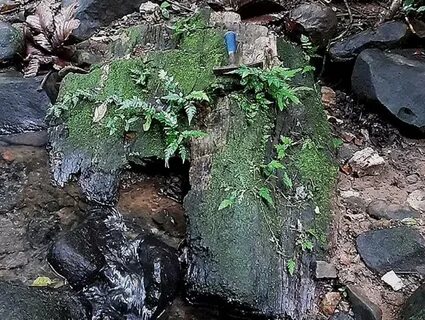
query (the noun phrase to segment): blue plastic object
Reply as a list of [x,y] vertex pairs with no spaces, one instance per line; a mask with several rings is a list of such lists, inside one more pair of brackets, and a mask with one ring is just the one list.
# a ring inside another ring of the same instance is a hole
[[236,53],[237,51],[237,35],[236,33],[232,31],[227,31],[224,37],[225,38],[225,42],[228,54],[231,55]]

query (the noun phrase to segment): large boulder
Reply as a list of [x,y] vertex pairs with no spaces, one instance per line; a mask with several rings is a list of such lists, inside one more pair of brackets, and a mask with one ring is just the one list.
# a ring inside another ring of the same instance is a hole
[[24,36],[22,31],[15,28],[8,23],[0,21],[0,63],[3,62],[9,61],[16,57],[20,53],[21,53],[24,47]]
[[[228,97],[220,99],[217,106],[206,120],[208,136],[193,142],[190,175],[191,189],[185,200],[188,223],[187,239],[188,245],[186,282],[189,298],[193,301],[205,301],[217,299],[232,306],[233,312],[248,311],[266,317],[275,318],[302,319],[313,309],[315,281],[313,271],[314,260],[310,252],[301,250],[296,243],[299,236],[292,226],[299,225],[302,230],[309,230],[326,243],[326,230],[329,217],[329,204],[336,172],[327,143],[330,139],[329,130],[317,92],[313,90],[305,94],[300,105],[288,107],[286,111],[277,115],[271,110],[259,112],[250,125],[247,121],[244,114],[237,102]],[[280,136],[289,136],[291,131],[298,131],[302,142],[299,147],[292,148],[289,158],[294,160],[286,162],[287,173],[293,180],[293,190],[280,186],[271,187],[274,205],[266,205],[258,195],[258,190],[265,184],[260,173],[254,169],[272,158],[273,142],[277,142]],[[280,40],[277,45],[280,56],[287,66],[293,68],[306,65],[301,50],[286,42]],[[306,190],[312,185],[319,187],[310,189],[314,197],[296,198],[294,191],[297,187]],[[299,78],[297,84],[313,87],[314,80],[311,74]],[[234,196],[231,206],[219,208]],[[249,33],[255,38],[255,29]],[[263,140],[270,135],[270,140]]]
[[0,73],[0,95],[2,98],[2,102],[0,106],[0,135],[21,133],[29,131],[37,131],[46,129],[45,118],[47,109],[50,102],[48,95],[44,90],[39,90],[40,84],[42,79],[38,78],[24,78],[20,75],[15,73],[10,72],[8,73]]
[[303,4],[290,11],[289,16],[290,21],[301,27],[302,31],[306,33],[310,38],[314,46],[325,47],[333,37],[337,29],[337,22],[338,22],[336,14],[331,7],[315,3],[311,3],[307,4]]
[[400,47],[405,42],[406,42],[410,34],[409,28],[405,23],[396,21],[384,23],[373,30],[367,30],[351,36],[336,43],[331,46],[329,52],[332,60],[337,61],[350,61],[355,59],[363,50],[371,48],[388,49]]
[[400,320],[425,320],[425,284],[422,284],[407,300],[404,306],[401,311],[400,316]]
[[36,288],[31,288],[20,285],[4,282],[0,282],[0,310],[1,318],[7,320],[89,320],[88,314],[83,304],[78,297],[64,291],[55,291],[50,289]]
[[391,271],[402,273],[412,273],[425,274],[425,238],[417,231],[408,227],[399,227],[396,228],[368,231],[358,236],[356,241],[358,250],[361,257],[369,268],[381,274]]
[[[78,5],[76,18],[80,20],[80,26],[72,34],[81,41],[87,39],[96,32],[99,28],[107,26],[113,21],[138,10],[139,6],[147,0],[125,0],[121,1],[105,0],[77,0]],[[74,3],[76,0],[62,0],[62,5],[66,7]]]
[[67,234],[53,245],[48,256],[49,264],[61,275],[67,279],[74,288],[80,290],[90,303],[95,316],[115,319],[139,317],[148,320],[157,318],[171,302],[177,291],[177,287],[180,281],[180,264],[176,250],[168,246],[152,235],[142,234],[136,237],[131,237],[127,234],[137,234],[137,230],[127,226],[119,212],[113,209],[100,207],[89,210],[89,219],[77,228]]
[[354,68],[351,80],[353,92],[362,99],[368,100],[382,105],[392,114],[402,122],[420,129],[425,129],[425,109],[422,104],[425,99],[425,93],[421,85],[425,80],[425,64],[423,60],[414,53],[414,50],[402,50],[391,52],[386,52],[376,49],[369,49],[362,52],[357,59]]

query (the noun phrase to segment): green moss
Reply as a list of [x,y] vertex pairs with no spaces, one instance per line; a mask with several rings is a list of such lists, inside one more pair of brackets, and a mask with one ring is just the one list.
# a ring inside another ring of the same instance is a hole
[[[294,162],[293,169],[299,170],[301,177],[301,182],[311,189],[315,203],[320,208],[320,213],[315,216],[314,234],[318,237],[322,244],[326,243],[327,232],[331,219],[331,203],[338,170],[333,154],[334,148],[331,136],[331,131],[321,104],[320,97],[316,90],[305,92],[301,97],[301,105],[295,106],[291,106],[290,112],[294,114],[303,114],[302,118],[298,119],[303,132],[303,136],[304,146],[293,150],[291,157]],[[306,63],[305,57],[301,49],[281,39],[278,42],[278,51],[281,59],[287,67],[294,68],[304,67]],[[315,87],[314,79],[312,74],[305,74],[295,79],[295,82],[304,86]]]
[[[163,157],[165,147],[164,136],[159,125],[153,124],[149,132],[144,132],[142,128],[142,121],[135,122],[130,130],[135,131],[136,139],[129,149],[124,149],[124,127],[122,122],[115,134],[111,136],[105,124],[119,113],[113,104],[109,105],[105,116],[100,123],[93,123],[93,117],[96,107],[108,98],[114,95],[126,99],[134,97],[141,97],[150,101],[155,99],[162,94],[160,81],[158,77],[159,70],[163,69],[175,78],[183,92],[187,94],[194,90],[205,90],[216,80],[212,70],[216,65],[220,65],[225,54],[222,41],[222,35],[215,30],[203,27],[192,32],[182,38],[180,49],[150,53],[145,58],[150,61],[148,65],[141,59],[116,60],[101,67],[96,67],[87,75],[70,74],[64,80],[60,92],[60,99],[67,93],[72,93],[78,90],[94,90],[93,101],[80,101],[76,107],[72,107],[66,112],[63,120],[68,127],[69,135],[68,149],[79,149],[88,153],[104,168],[120,167],[125,161],[126,155],[131,154],[133,158],[137,154],[140,158],[149,157]],[[151,73],[151,77],[146,88],[141,88],[132,81],[132,69],[148,68]],[[127,30],[127,35],[133,46],[141,41],[138,27]],[[125,111],[127,119],[134,116],[130,111]]]
[[[243,112],[237,104],[232,103],[230,109],[230,124],[226,145],[213,156],[211,172],[211,182],[206,192],[207,196],[202,203],[202,207],[190,212],[191,230],[204,230],[202,236],[203,242],[206,248],[220,248],[212,252],[214,260],[218,262],[223,284],[236,292],[251,293],[255,288],[255,284],[252,280],[252,270],[256,268],[259,256],[267,261],[276,254],[276,249],[270,242],[271,235],[269,228],[279,229],[276,209],[268,206],[258,197],[258,190],[266,184],[258,168],[264,161],[266,147],[263,140],[264,130],[273,123],[269,113],[261,111],[256,117],[255,125],[248,125]],[[233,206],[218,211],[221,202],[228,197],[235,190],[239,199]],[[269,270],[261,275],[263,282],[267,280]],[[188,200],[191,204],[196,203],[201,200],[197,197],[194,201]],[[261,248],[261,252],[253,252],[253,248]],[[277,259],[276,264],[272,266],[277,273]],[[196,237],[196,233],[191,235]],[[262,245],[258,242],[263,241]]]

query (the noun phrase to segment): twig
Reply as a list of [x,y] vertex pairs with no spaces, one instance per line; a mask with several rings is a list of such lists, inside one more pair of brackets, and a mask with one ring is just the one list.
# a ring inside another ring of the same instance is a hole
[[191,12],[195,12],[194,10],[179,3],[175,1],[170,0],[166,1],[169,2],[171,4],[181,8],[187,11]]
[[37,91],[42,91],[44,87],[44,86],[47,81],[49,77],[52,73],[53,72],[52,70],[48,72],[44,77],[42,81],[37,89]]
[[87,74],[88,72],[88,71],[79,67],[73,66],[74,65],[70,65],[65,67],[58,72],[58,74],[60,78],[64,78],[67,74],[71,72],[78,73]]
[[379,22],[381,23],[387,20],[388,20],[392,19],[397,12],[398,11],[399,11],[402,5],[402,0],[392,0],[390,7],[387,11],[386,14],[382,16]]
[[345,30],[338,36],[330,41],[333,42],[334,42],[344,37],[350,30],[353,23],[353,17],[351,9],[348,3],[348,0],[344,0],[344,3],[347,9],[347,11],[349,18],[349,23]]

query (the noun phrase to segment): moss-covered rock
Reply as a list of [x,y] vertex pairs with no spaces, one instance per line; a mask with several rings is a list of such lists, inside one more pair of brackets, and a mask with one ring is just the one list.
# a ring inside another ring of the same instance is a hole
[[[311,271],[314,254],[307,248],[326,237],[326,228],[329,222],[332,191],[337,171],[332,158],[330,130],[311,74],[305,74],[296,79],[297,84],[313,88],[301,96],[301,104],[288,107],[285,111],[276,113],[273,109],[259,112],[250,125],[237,102],[227,98],[220,100],[208,120],[208,137],[192,144],[191,181],[192,188],[185,200],[188,219],[188,269],[186,277],[189,295],[193,300],[216,298],[230,303],[238,309],[249,310],[262,316],[301,319],[312,310],[315,286]],[[293,188],[284,187],[282,183],[276,183],[271,179],[266,180],[261,173],[262,167],[275,157],[274,146],[282,135],[290,137],[297,143],[289,148],[284,163],[286,172],[293,182]],[[282,60],[287,62],[288,67],[298,67],[306,64],[301,50],[286,42],[281,42],[278,47]],[[264,188],[270,191],[273,204],[260,194]],[[306,194],[303,198],[294,190],[301,188]]]
[[[94,122],[94,114],[97,107],[112,97],[116,96],[122,99],[141,98],[149,102],[157,100],[163,93],[162,83],[158,76],[160,70],[164,70],[175,79],[184,94],[188,94],[194,90],[206,90],[215,80],[212,67],[220,64],[224,57],[222,34],[215,29],[207,28],[204,20],[204,26],[181,36],[177,48],[171,50],[146,53],[143,57],[124,60],[116,60],[101,66],[95,66],[88,75],[71,74],[66,77],[61,86],[59,97],[59,103],[65,99],[67,95],[75,97],[82,91],[87,93],[63,110],[61,118],[53,121],[54,126],[50,129],[50,139],[52,147],[54,178],[61,185],[67,182],[72,175],[80,173],[80,183],[89,199],[98,202],[112,204],[115,200],[119,171],[130,159],[137,161],[147,158],[163,158],[165,146],[164,134],[160,127],[154,123],[149,131],[145,132],[142,127],[143,119],[135,120],[126,131],[124,121],[136,115],[133,111],[121,111],[112,103],[108,104],[108,109],[101,122]],[[132,81],[133,70],[146,70],[150,75],[145,88]],[[113,121],[117,122],[114,131],[106,126]],[[149,29],[157,32],[155,28]],[[135,43],[139,41],[136,36]]]

